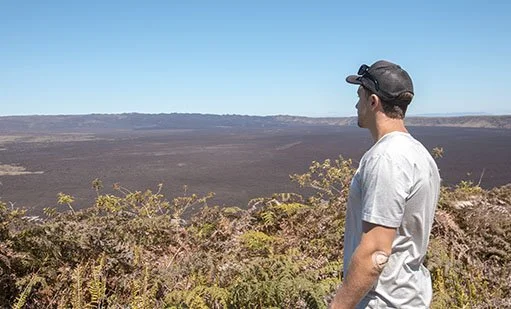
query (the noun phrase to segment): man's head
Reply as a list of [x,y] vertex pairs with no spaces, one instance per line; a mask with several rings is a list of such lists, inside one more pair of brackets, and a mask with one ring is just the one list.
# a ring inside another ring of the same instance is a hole
[[360,85],[358,92],[359,100],[357,104],[357,108],[359,116],[359,126],[365,127],[364,122],[370,121],[370,111],[380,111],[387,117],[395,119],[403,119],[407,108],[413,98],[413,84],[411,79],[407,72],[398,65],[387,61],[380,60],[376,62],[371,66],[363,65],[359,68],[358,75],[351,75],[346,78],[347,83]]

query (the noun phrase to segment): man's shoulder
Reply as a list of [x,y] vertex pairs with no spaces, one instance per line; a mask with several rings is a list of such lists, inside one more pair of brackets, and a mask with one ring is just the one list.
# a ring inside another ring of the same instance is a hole
[[397,131],[395,131],[385,135],[375,144],[376,148],[382,148],[395,147],[396,145],[403,146],[407,146],[411,147],[416,145],[417,143],[421,144],[409,133]]
[[391,134],[385,136],[363,155],[362,162],[361,161],[362,166],[385,159],[386,162],[394,164],[403,168],[412,167],[416,165],[420,166],[425,165],[430,165],[426,162],[433,160],[430,154],[424,146],[410,134],[402,133],[398,133],[396,134]]

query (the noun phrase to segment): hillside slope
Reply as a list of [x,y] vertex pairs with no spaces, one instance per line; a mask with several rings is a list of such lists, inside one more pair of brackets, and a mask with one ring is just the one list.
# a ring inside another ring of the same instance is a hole
[[[109,130],[188,129],[227,128],[273,128],[294,126],[315,125],[342,126],[347,125],[352,126],[356,125],[356,117],[332,118],[319,118],[288,116],[256,116],[234,115],[190,114],[147,114],[132,113],[128,114],[102,114],[80,115],[36,116],[6,116],[0,117],[0,132],[63,132]],[[466,127],[511,129],[511,116],[473,116],[451,117],[412,117],[406,118],[406,124],[412,126],[445,126]]]

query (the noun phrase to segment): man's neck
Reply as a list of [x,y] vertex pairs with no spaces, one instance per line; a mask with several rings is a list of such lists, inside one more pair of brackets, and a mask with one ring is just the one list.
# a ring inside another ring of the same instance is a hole
[[385,135],[389,133],[397,131],[397,132],[401,132],[408,133],[406,128],[402,119],[394,119],[386,117],[377,120],[374,127],[370,129],[373,138],[375,143],[379,140]]

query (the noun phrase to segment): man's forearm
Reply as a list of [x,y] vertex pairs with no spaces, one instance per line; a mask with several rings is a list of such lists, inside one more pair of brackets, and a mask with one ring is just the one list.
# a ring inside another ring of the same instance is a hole
[[343,309],[347,308],[352,309],[358,304],[371,288],[378,277],[384,265],[380,266],[378,264],[386,255],[382,252],[372,252],[364,248],[359,247],[355,251],[352,257],[345,280],[342,285],[338,290],[330,307],[332,309]]

